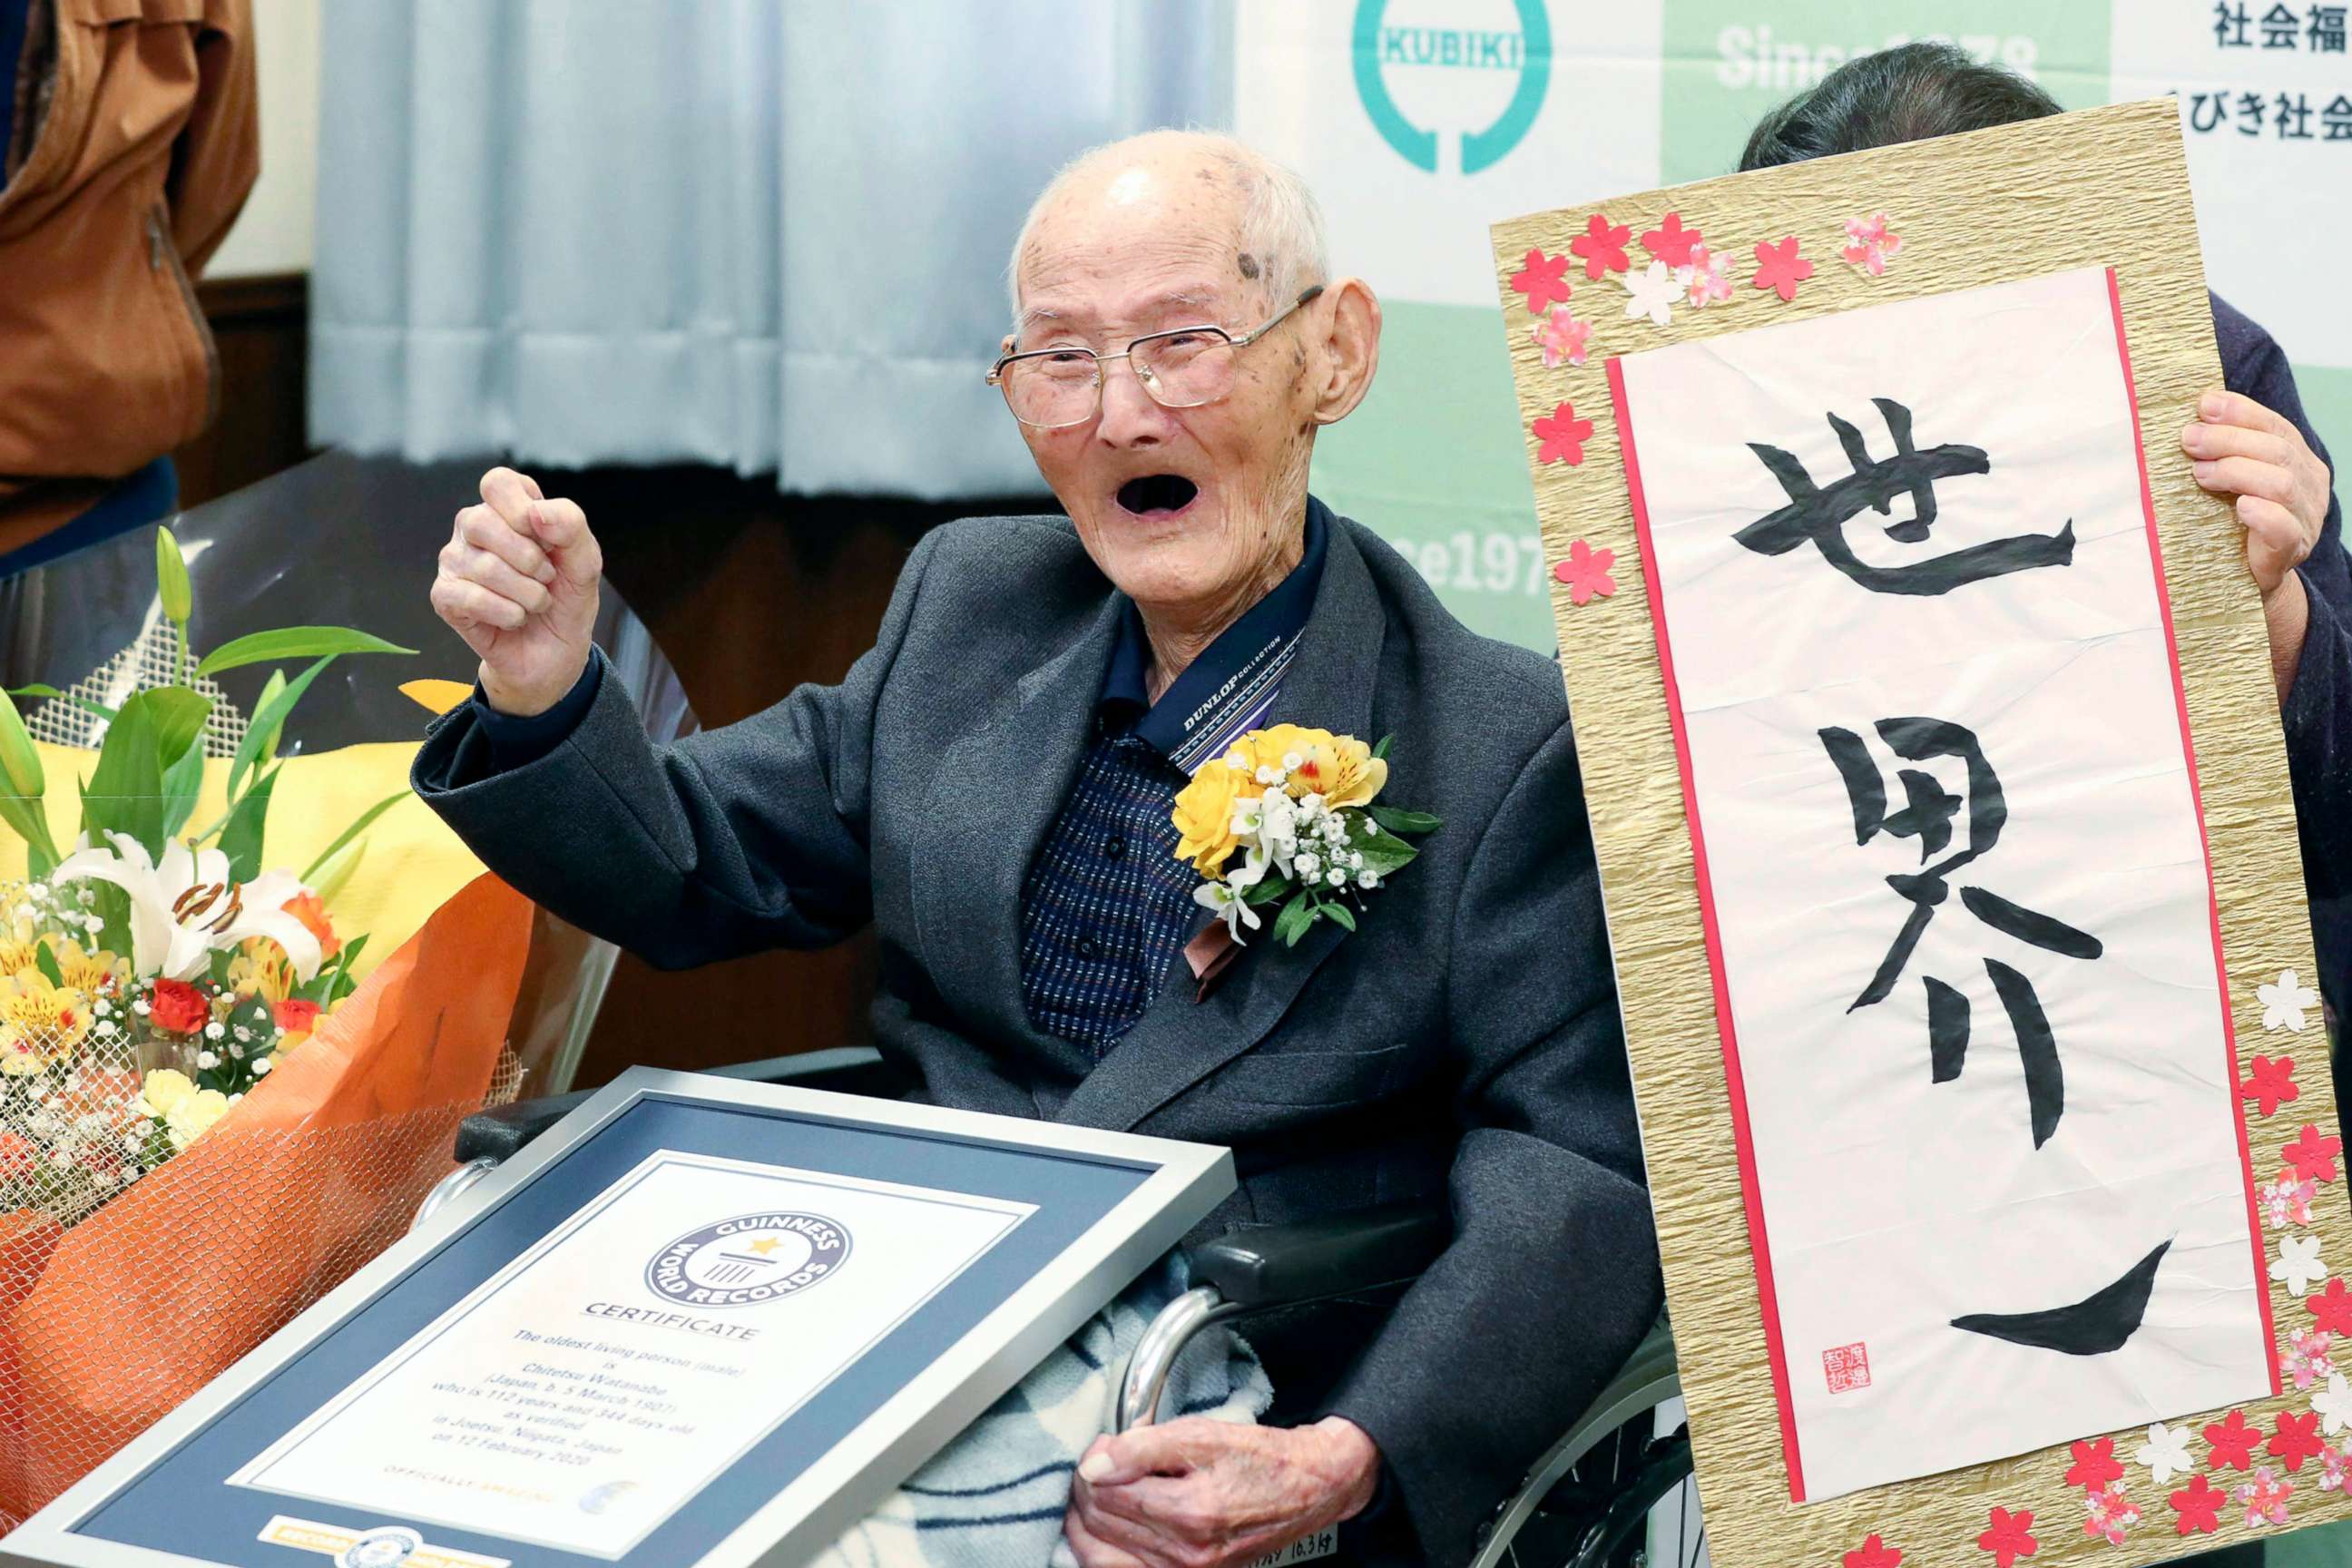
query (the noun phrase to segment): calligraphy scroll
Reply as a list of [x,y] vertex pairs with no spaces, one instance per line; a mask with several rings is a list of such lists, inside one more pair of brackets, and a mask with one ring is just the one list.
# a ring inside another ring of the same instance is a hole
[[1619,982],[1709,1547],[1727,1568],[1864,1564],[2149,1563],[2352,1513],[2352,1384],[2336,1393],[2329,1336],[2352,1330],[2352,1235],[2278,711],[2261,606],[2230,505],[2198,488],[2178,437],[2220,375],[2174,107],[2156,100],[1640,194],[1497,225],[1496,263]]

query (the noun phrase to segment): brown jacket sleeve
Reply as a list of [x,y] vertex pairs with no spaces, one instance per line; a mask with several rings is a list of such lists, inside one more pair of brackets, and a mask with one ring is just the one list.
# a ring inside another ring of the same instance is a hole
[[189,118],[175,147],[166,193],[172,215],[173,240],[189,275],[197,276],[226,235],[257,179],[260,164],[259,121],[250,0],[205,0],[203,19],[195,34],[196,89]]

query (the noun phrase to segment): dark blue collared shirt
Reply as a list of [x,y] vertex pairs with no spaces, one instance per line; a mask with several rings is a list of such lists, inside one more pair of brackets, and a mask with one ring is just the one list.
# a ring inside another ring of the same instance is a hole
[[1192,896],[1201,874],[1173,855],[1179,840],[1171,805],[1193,770],[1222,755],[1236,737],[1265,721],[1311,612],[1323,565],[1328,524],[1326,510],[1310,499],[1301,564],[1208,647],[1153,704],[1146,697],[1150,652],[1136,606],[1128,603],[1097,709],[1094,735],[1075,784],[1026,874],[1022,900],[1021,973],[1024,1007],[1035,1027],[1084,1047],[1098,1062],[1147,1009],[1203,913]]

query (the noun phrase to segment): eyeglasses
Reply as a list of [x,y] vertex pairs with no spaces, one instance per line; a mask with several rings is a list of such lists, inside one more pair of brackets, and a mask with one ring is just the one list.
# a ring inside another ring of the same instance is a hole
[[1099,411],[1105,363],[1125,359],[1148,394],[1164,408],[1191,408],[1214,402],[1229,394],[1235,380],[1238,353],[1325,291],[1318,284],[1254,330],[1235,337],[1214,324],[1183,327],[1135,338],[1122,353],[1099,353],[1087,348],[1069,346],[1004,354],[991,366],[986,382],[1001,388],[1013,415],[1023,424],[1040,429],[1063,428],[1089,422]]

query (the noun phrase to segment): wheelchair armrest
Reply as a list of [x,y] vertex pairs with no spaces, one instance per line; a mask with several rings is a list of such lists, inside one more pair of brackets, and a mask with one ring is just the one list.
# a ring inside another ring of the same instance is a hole
[[[881,1097],[893,1096],[900,1087],[895,1075],[875,1049],[859,1047],[835,1048],[709,1069],[709,1076]],[[462,1121],[456,1142],[455,1156],[460,1163],[484,1159],[501,1163],[597,1092],[590,1089],[523,1100],[474,1113]]]
[[1442,1195],[1400,1201],[1298,1222],[1244,1227],[1192,1250],[1194,1279],[1213,1287],[1228,1303],[1252,1310],[1321,1300],[1407,1281],[1422,1273],[1451,1242],[1452,1224],[1447,1200]]

